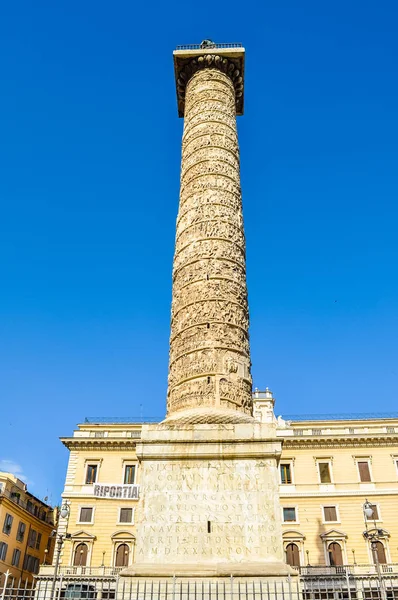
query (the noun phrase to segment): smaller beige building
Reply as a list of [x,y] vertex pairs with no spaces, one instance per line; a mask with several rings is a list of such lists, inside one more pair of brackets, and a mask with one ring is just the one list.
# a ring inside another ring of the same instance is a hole
[[40,567],[44,562],[51,564],[54,544],[51,535],[54,529],[53,509],[28,491],[25,483],[10,473],[0,472],[0,576],[9,571],[11,577],[23,585],[26,581],[30,583],[38,572]]

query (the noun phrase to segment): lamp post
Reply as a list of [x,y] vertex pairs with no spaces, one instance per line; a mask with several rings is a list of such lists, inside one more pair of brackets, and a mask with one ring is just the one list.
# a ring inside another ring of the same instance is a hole
[[[51,590],[50,600],[54,600],[55,590],[56,586],[56,582],[58,575],[60,556],[62,548],[63,543],[65,538],[70,537],[70,534],[57,534],[57,530],[54,531],[56,538],[56,558],[54,567],[54,571]],[[62,519],[67,519],[69,515],[70,511],[68,503],[64,501],[61,507],[60,511],[60,515]]]
[[[365,531],[363,534],[365,538],[369,541],[378,579],[379,584],[380,596],[382,600],[386,600],[386,592],[384,586],[377,549],[377,544],[383,535],[383,531],[377,528],[375,519],[374,510],[370,502],[366,499],[363,505],[363,509],[365,525]],[[374,529],[371,533],[368,528],[368,520],[373,517],[374,521]]]

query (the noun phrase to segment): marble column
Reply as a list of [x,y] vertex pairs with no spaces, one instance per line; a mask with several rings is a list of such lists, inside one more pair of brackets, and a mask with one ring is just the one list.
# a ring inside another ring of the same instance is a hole
[[237,99],[242,96],[243,84],[239,69],[233,61],[213,53],[189,60],[179,72],[178,85],[184,100],[184,128],[182,144],[181,183],[173,271],[173,290],[167,412],[167,417],[180,419],[187,423],[204,422],[231,422],[245,420],[252,415],[252,380],[248,330],[249,324],[245,260],[245,241],[243,225],[239,163],[239,151],[236,123]]

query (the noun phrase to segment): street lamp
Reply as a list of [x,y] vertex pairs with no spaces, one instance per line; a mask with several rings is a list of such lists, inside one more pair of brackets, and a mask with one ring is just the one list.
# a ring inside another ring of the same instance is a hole
[[[60,556],[64,539],[70,537],[70,534],[57,534],[57,530],[53,530],[53,534],[56,538],[56,559],[55,561],[53,578],[51,591],[50,600],[54,600],[56,583],[59,568]],[[69,505],[65,499],[60,509],[59,514],[62,519],[67,519],[69,515],[70,511]]]
[[[366,530],[363,534],[364,536],[370,543],[372,555],[379,583],[380,595],[383,600],[386,600],[386,593],[384,587],[384,582],[382,577],[377,548],[377,544],[379,541],[380,537],[383,537],[383,530],[377,528],[374,510],[371,503],[366,499],[363,505],[363,509],[365,525]],[[371,533],[368,529],[368,521],[373,517],[374,521],[374,529]]]

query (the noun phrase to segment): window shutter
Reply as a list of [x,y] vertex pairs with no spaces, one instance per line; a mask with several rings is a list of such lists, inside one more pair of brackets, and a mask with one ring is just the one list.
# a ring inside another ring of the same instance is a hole
[[369,465],[368,461],[359,461],[358,464],[359,473],[361,482],[371,482],[370,472]]
[[336,507],[334,506],[327,506],[325,507],[324,508],[324,518],[325,522],[333,522],[337,521],[337,514]]
[[92,514],[93,510],[92,508],[84,507],[85,508],[81,508],[80,517],[80,521],[83,522],[91,522],[92,520]]
[[321,483],[325,483],[326,484],[331,483],[331,479],[330,472],[329,463],[325,463],[321,462],[318,465],[319,469],[320,479]]
[[132,521],[132,508],[121,508],[120,511],[120,522],[125,523],[131,523]]

